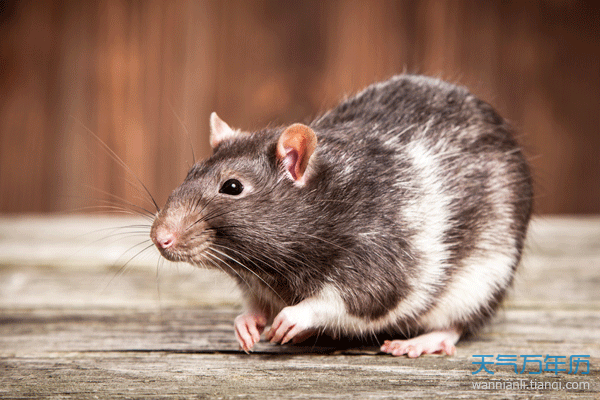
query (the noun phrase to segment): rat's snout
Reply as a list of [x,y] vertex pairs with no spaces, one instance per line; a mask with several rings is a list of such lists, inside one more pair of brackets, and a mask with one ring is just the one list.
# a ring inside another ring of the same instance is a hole
[[189,211],[177,206],[171,207],[167,205],[157,216],[151,228],[150,235],[152,241],[163,257],[171,261],[177,261],[194,262],[195,258],[202,250],[208,236],[203,234],[206,227],[198,213],[189,213]]
[[177,250],[180,246],[182,230],[180,222],[169,213],[162,213],[158,215],[153,224],[150,232],[150,236],[152,241],[161,253],[168,258],[170,254]]
[[160,249],[167,249],[176,245],[177,237],[174,232],[163,226],[159,226],[154,230],[152,235],[152,239],[155,245]]
[[162,256],[171,261],[179,261],[181,258],[181,230],[160,220],[157,219],[152,227],[150,235],[153,242],[162,255]]

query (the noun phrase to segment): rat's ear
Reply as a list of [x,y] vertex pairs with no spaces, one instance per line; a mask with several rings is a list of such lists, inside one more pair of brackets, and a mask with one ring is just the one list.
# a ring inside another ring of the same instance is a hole
[[303,185],[306,181],[308,167],[317,143],[317,138],[313,130],[308,126],[301,124],[293,124],[286,129],[279,138],[277,146],[277,157],[282,163],[292,179],[298,184]]
[[223,141],[228,139],[232,139],[236,137],[240,134],[240,131],[234,130],[217,115],[216,112],[212,112],[210,116],[210,144],[213,150]]

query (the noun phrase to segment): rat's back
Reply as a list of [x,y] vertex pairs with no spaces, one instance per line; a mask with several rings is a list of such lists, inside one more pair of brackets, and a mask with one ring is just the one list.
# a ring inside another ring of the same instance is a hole
[[[386,273],[385,279],[398,288],[399,296],[379,296],[389,309],[385,315],[373,315],[365,330],[397,329],[404,332],[431,331],[455,328],[463,335],[474,332],[491,317],[512,281],[520,259],[532,205],[532,186],[529,168],[510,126],[489,106],[463,88],[438,80],[419,76],[401,75],[371,86],[341,104],[310,125],[318,135],[323,156],[338,166],[338,174],[360,191],[351,195],[359,201],[375,194],[381,207],[374,214],[381,213],[384,217],[370,216],[375,222],[367,224],[361,237],[377,257],[377,247],[400,245],[397,276],[385,269],[366,270],[365,275]],[[363,315],[369,301],[357,294],[339,293],[351,314]],[[397,226],[396,238],[390,237],[389,226]],[[349,318],[348,329],[361,326]],[[374,237],[375,232],[380,232],[379,242]],[[365,283],[377,276],[365,278]],[[349,146],[345,150],[339,143]]]

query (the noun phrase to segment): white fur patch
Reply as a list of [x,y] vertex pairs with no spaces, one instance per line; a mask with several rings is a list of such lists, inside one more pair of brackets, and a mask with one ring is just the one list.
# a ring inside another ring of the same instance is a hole
[[339,328],[341,322],[346,320],[349,317],[343,300],[337,291],[332,286],[326,285],[318,294],[302,301],[296,305],[288,308],[294,309],[294,313],[303,317],[308,323],[308,328]]
[[443,295],[439,299],[436,306],[420,320],[421,324],[431,329],[443,329],[454,325],[458,321],[465,321],[482,306],[491,300],[491,296],[497,289],[506,287],[511,279],[512,272],[511,267],[514,262],[514,256],[499,253],[495,254],[488,254],[472,256],[465,260],[462,269],[456,272]]
[[462,262],[457,271],[453,275],[443,295],[439,298],[436,306],[420,319],[422,324],[433,329],[447,328],[458,321],[466,321],[483,306],[488,304],[495,292],[499,289],[505,289],[509,284],[513,273],[512,268],[518,256],[515,240],[511,235],[512,207],[510,203],[510,175],[501,164],[495,168],[491,168],[492,176],[489,181],[494,186],[490,189],[495,195],[495,200],[492,204],[492,212],[495,216],[494,223],[486,227],[480,234],[478,238],[478,248],[473,254]]
[[407,149],[413,165],[414,180],[420,184],[418,202],[409,203],[402,211],[404,221],[418,222],[419,226],[413,226],[416,232],[413,243],[420,258],[418,264],[419,268],[409,279],[411,290],[410,294],[385,318],[391,323],[403,317],[412,317],[430,302],[437,285],[441,284],[441,278],[444,274],[445,263],[448,257],[448,250],[444,242],[444,233],[448,228],[450,196],[444,195],[443,178],[437,174],[441,170],[438,159],[444,155],[427,146],[421,141],[412,141]]

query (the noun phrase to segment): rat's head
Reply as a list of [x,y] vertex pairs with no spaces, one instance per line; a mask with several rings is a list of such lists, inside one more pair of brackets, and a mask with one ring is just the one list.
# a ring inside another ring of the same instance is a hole
[[211,131],[210,143],[214,154],[208,159],[194,165],[181,185],[171,195],[156,217],[151,230],[151,238],[163,256],[172,261],[182,261],[197,265],[220,266],[225,263],[235,269],[257,263],[251,255],[283,245],[291,240],[290,231],[285,227],[292,225],[286,218],[294,219],[300,212],[294,199],[300,192],[308,190],[307,184],[314,173],[314,152],[317,140],[313,131],[305,125],[295,124],[283,129],[264,130],[252,134],[232,129],[213,112],[210,119]]

